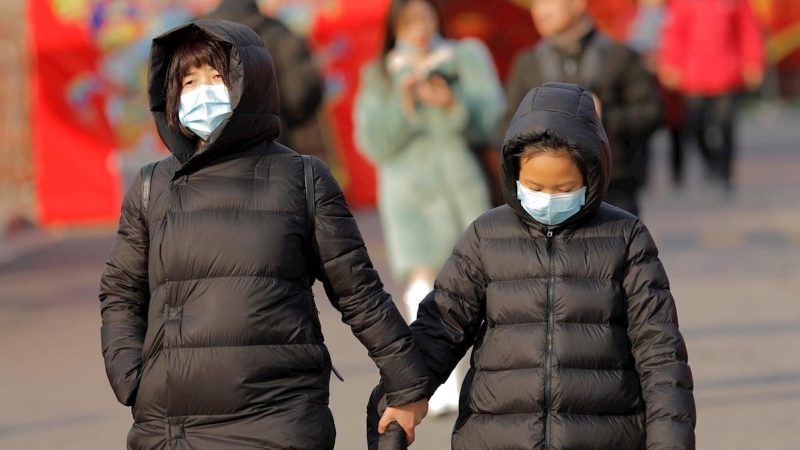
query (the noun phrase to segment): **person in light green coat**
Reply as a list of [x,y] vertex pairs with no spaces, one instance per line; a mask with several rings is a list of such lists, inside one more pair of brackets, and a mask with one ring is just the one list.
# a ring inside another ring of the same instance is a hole
[[[385,40],[380,59],[363,68],[354,113],[356,141],[360,152],[376,165],[378,173],[378,202],[392,276],[407,285],[404,297],[410,320],[414,320],[419,303],[432,288],[436,273],[449,256],[457,240],[472,221],[490,208],[490,195],[480,163],[471,149],[491,144],[495,128],[504,111],[504,95],[491,57],[486,47],[476,39],[454,41],[441,38],[440,16],[429,0],[392,0],[388,17]],[[431,413],[439,414],[457,410],[458,388],[455,375],[430,401]]]

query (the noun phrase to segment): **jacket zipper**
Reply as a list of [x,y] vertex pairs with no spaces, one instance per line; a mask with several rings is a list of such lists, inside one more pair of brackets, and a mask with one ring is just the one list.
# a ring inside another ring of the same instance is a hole
[[546,415],[545,430],[545,450],[551,449],[552,401],[552,394],[551,390],[552,376],[552,365],[554,322],[554,313],[553,308],[554,298],[555,270],[554,251],[555,247],[554,234],[552,230],[547,230],[549,265],[549,276],[547,300],[546,346],[547,344],[546,357],[545,400]]

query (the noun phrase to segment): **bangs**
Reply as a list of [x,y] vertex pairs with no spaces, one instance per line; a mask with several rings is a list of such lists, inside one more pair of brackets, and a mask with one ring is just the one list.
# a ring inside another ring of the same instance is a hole
[[556,155],[565,154],[575,163],[586,180],[588,176],[588,164],[580,148],[572,144],[548,130],[543,133],[535,135],[520,136],[511,144],[512,154],[516,161],[518,172],[520,164],[529,158],[542,154],[552,154]]
[[189,34],[176,50],[173,55],[168,76],[169,79],[182,79],[189,74],[192,69],[208,65],[219,72],[226,80],[228,73],[228,59],[225,51],[221,44],[215,40],[205,32],[201,30],[194,30]]

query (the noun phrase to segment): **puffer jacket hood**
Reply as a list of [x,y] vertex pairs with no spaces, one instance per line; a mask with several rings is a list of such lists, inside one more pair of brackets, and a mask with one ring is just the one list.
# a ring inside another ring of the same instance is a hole
[[517,110],[505,136],[502,152],[501,177],[503,194],[506,202],[525,222],[541,228],[546,226],[536,221],[525,211],[517,197],[516,183],[519,171],[519,141],[529,140],[548,132],[580,149],[587,164],[587,185],[586,205],[575,215],[558,227],[567,227],[580,222],[596,212],[603,200],[609,184],[611,169],[611,156],[609,142],[590,93],[577,85],[551,82],[533,89],[527,94]]
[[[211,163],[223,156],[228,157],[248,149],[258,143],[274,140],[280,135],[280,105],[278,89],[272,58],[255,32],[247,26],[239,23],[220,20],[199,20],[171,30],[154,39],[151,48],[148,78],[148,91],[150,108],[162,141],[182,165],[176,172],[176,176],[187,174]],[[196,148],[194,140],[167,126],[166,97],[167,73],[173,54],[186,35],[196,29],[202,30],[218,41],[230,52],[228,78],[231,84],[230,95],[233,113],[223,121],[200,148]]]

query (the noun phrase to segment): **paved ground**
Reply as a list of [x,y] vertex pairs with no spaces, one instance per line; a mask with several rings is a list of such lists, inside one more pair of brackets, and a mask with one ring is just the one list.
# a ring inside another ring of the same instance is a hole
[[[800,117],[796,112],[765,121],[748,120],[742,132],[743,145],[739,196],[727,201],[714,189],[706,189],[697,170],[681,194],[668,188],[663,141],[656,146],[654,175],[643,215],[660,246],[675,295],[695,377],[699,419],[698,449],[793,449],[800,440],[800,214],[800,133],[797,129]],[[117,404],[106,380],[100,353],[97,290],[99,274],[109,247],[109,230],[77,231],[23,245],[17,242],[3,244],[5,261],[0,260],[0,450],[70,449],[96,450],[121,449],[132,419],[127,410]],[[323,325],[335,363],[348,381],[332,381],[332,406],[339,431],[338,449],[365,448],[363,414],[366,395],[377,380],[376,370],[330,306],[321,303]],[[416,449],[447,450],[453,418],[426,421],[419,429]],[[358,214],[370,251],[382,273],[387,273],[377,217],[368,211]],[[388,282],[389,291],[399,296],[401,286]]]

